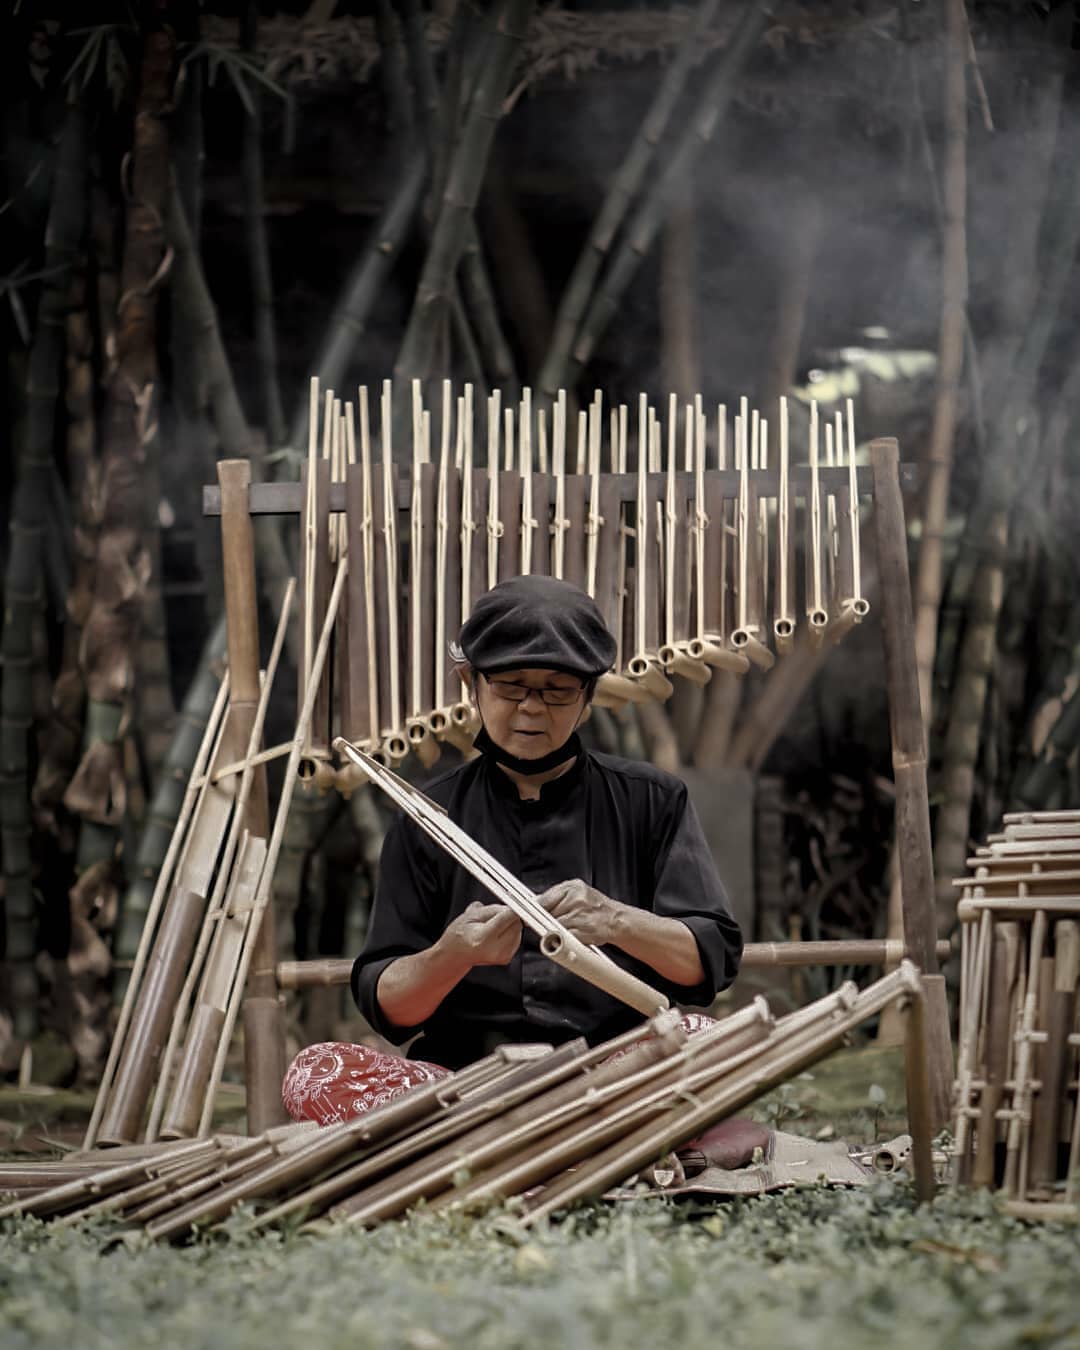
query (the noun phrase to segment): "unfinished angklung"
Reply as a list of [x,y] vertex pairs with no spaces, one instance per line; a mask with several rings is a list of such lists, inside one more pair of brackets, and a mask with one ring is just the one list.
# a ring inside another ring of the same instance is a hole
[[969,860],[971,874],[955,882],[962,892],[957,911],[961,926],[961,995],[955,1114],[956,1182],[1001,1189],[1011,1210],[1025,1217],[1080,1217],[1080,1002],[1080,811],[1007,814],[1003,829]]

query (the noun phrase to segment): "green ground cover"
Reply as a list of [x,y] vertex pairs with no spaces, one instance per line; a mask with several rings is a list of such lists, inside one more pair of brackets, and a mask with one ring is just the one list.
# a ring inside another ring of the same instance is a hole
[[536,1233],[525,1233],[505,1214],[470,1222],[420,1215],[369,1233],[338,1230],[322,1235],[223,1236],[182,1250],[117,1236],[108,1227],[54,1228],[32,1221],[9,1222],[0,1229],[0,1343],[5,1347],[205,1347],[217,1350],[295,1346],[302,1350],[387,1348],[497,1350],[551,1347],[677,1347],[681,1350],[777,1346],[832,1350],[880,1345],[894,1347],[1080,1347],[1080,1232],[1074,1228],[1024,1225],[997,1215],[988,1197],[941,1197],[932,1207],[916,1210],[906,1189],[883,1183],[854,1193],[816,1190],[706,1207],[643,1201],[613,1208],[591,1207]]
[[[239,1214],[224,1233],[182,1249],[153,1244],[103,1223],[62,1227],[29,1220],[0,1222],[0,1350],[183,1347],[234,1350],[287,1346],[302,1350],[518,1350],[654,1347],[676,1350],[817,1350],[1042,1347],[1080,1347],[1080,1227],[1023,1224],[1000,1215],[989,1195],[942,1193],[932,1206],[917,1209],[907,1185],[887,1182],[849,1193],[810,1188],[782,1195],[713,1204],[646,1199],[617,1206],[588,1206],[536,1232],[525,1232],[506,1211],[470,1221],[422,1213],[370,1233],[338,1229],[245,1236]],[[756,1105],[755,1113],[806,1135],[832,1131],[865,1141],[894,1134],[904,1126],[899,1057],[871,1048],[840,1054]],[[7,1148],[45,1147],[82,1128],[85,1104],[70,1096],[19,1096],[9,1090],[0,1110],[17,1136]]]

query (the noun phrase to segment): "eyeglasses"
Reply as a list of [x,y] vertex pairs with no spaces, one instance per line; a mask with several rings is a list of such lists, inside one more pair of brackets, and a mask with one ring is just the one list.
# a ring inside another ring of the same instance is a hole
[[523,703],[530,694],[536,694],[546,706],[572,706],[585,692],[584,686],[535,688],[521,684],[491,678],[485,674],[484,679],[498,698],[514,703]]

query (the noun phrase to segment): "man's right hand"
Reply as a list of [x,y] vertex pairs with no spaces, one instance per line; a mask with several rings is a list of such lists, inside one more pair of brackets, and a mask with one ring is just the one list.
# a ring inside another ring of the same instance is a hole
[[474,901],[448,925],[438,943],[446,952],[466,961],[472,966],[500,966],[508,964],[515,954],[521,942],[522,930],[521,920],[503,904],[486,904]]

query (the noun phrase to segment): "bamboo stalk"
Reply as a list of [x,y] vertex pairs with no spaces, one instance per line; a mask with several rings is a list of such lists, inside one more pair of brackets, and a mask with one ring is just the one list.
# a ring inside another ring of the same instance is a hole
[[[591,295],[559,366],[552,362],[551,372],[538,382],[544,393],[564,382],[572,385],[591,358],[640,263],[648,253],[656,233],[683,184],[689,180],[695,160],[714,133],[734,95],[741,70],[758,41],[766,21],[765,9],[755,0],[751,0],[743,10],[738,27],[707,78],[692,115],[686,119],[679,137],[667,156],[662,170],[638,203],[621,236],[619,247]],[[610,247],[610,241],[605,241],[604,255]]]
[[204,770],[214,744],[220,733],[228,696],[228,673],[221,682],[196,755],[182,805],[150,899],[108,1056],[82,1145],[84,1151],[94,1147],[120,1055],[131,1020],[158,919],[186,838],[188,825],[194,813],[205,783]]
[[431,238],[396,368],[399,378],[425,377],[431,370],[439,316],[445,309],[455,272],[464,249],[512,71],[531,11],[531,0],[505,0],[491,15],[491,33],[466,120],[449,166],[441,207]]
[[347,553],[339,562],[318,644],[313,658],[311,686],[299,719],[292,750],[286,767],[284,781],[264,864],[254,896],[236,976],[208,1086],[199,1128],[200,1137],[208,1133],[216,1093],[240,1003],[240,997],[252,960],[258,930],[268,906],[271,881],[281,844],[309,722],[313,711],[317,686],[321,678],[348,569],[349,558]]
[[[288,627],[295,585],[290,585],[286,593],[247,741],[245,758],[237,791],[235,807],[200,935],[176,1008],[159,1070],[158,1085],[145,1137],[148,1142],[157,1137],[169,1087],[173,1059],[200,973],[203,981],[201,993],[212,993],[220,1001],[220,996],[213,988],[227,977],[226,968],[213,973],[207,966],[212,961],[225,968],[228,963],[218,953],[230,908],[226,892],[236,851],[248,817],[247,808],[252,792],[258,790],[255,775],[256,748],[261,740],[270,698]],[[192,1134],[195,1122],[188,1120],[181,1134]],[[198,1058],[185,1046],[181,1069],[188,1058]],[[193,1109],[189,1104],[186,1115]]]
[[37,907],[33,882],[30,733],[34,719],[34,635],[46,595],[42,582],[45,536],[48,524],[54,436],[64,350],[64,329],[72,272],[79,254],[86,209],[87,115],[80,101],[67,108],[56,160],[46,228],[44,262],[35,326],[26,369],[26,414],[18,441],[18,457],[9,506],[12,545],[6,558],[1,646],[5,677],[0,684],[0,835],[4,891],[4,945],[14,1035],[27,1042],[38,1030],[38,980],[34,962],[37,943]]
[[602,267],[634,201],[645,184],[650,165],[685,88],[690,71],[700,58],[701,37],[711,26],[719,6],[719,0],[702,0],[671,63],[667,66],[624,160],[611,180],[602,203],[560,301],[550,345],[537,382],[541,397],[550,402],[565,381],[572,351]]

